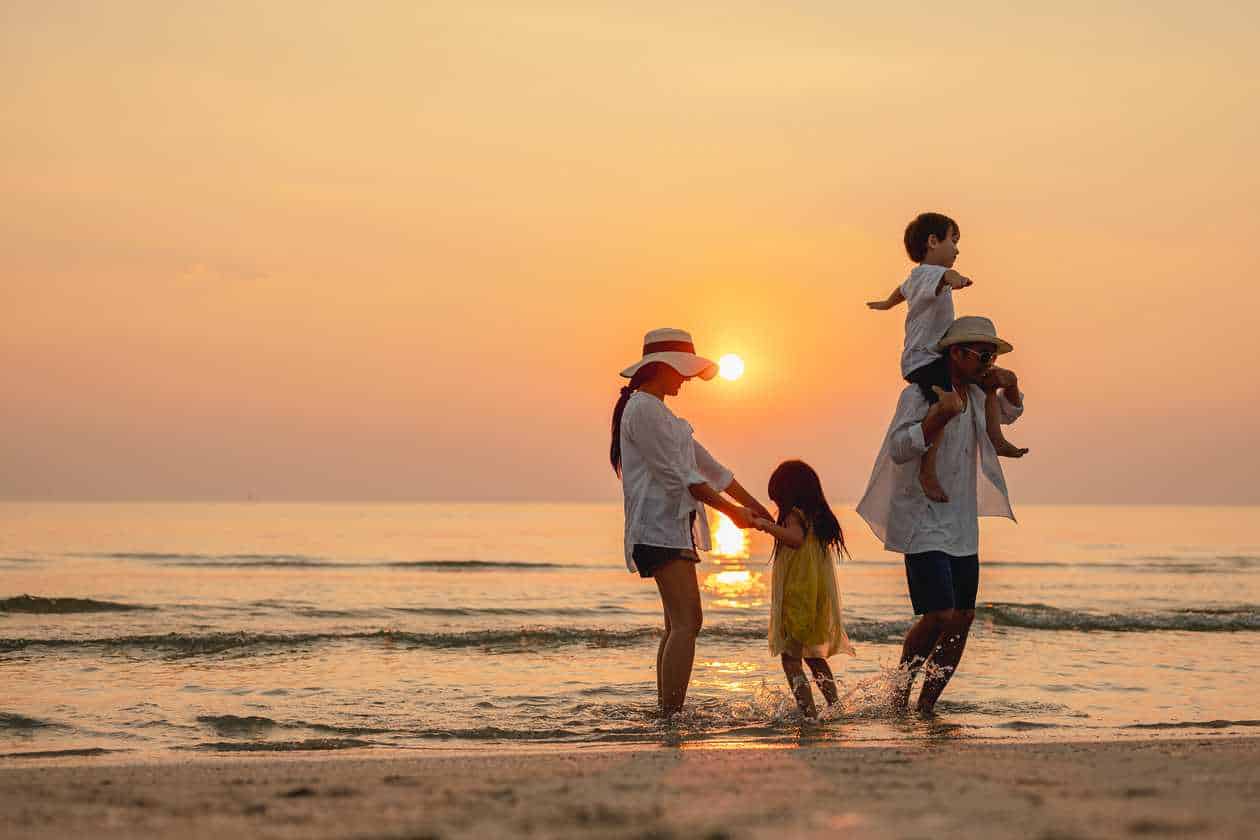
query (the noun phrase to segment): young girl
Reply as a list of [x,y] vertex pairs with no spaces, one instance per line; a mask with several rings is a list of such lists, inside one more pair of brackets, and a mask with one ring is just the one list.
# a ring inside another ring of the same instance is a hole
[[838,701],[835,679],[825,659],[837,653],[855,654],[842,624],[841,601],[834,566],[842,553],[847,553],[839,521],[829,507],[816,472],[804,462],[795,460],[782,463],[769,479],[768,493],[779,509],[777,520],[754,518],[754,527],[775,537],[772,585],[772,604],[768,636],[770,652],[779,656],[800,710],[809,718],[818,716],[812,693],[801,666],[804,659],[829,706]]

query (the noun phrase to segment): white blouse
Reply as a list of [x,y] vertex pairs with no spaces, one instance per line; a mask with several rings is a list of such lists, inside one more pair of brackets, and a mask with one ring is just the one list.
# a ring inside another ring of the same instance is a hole
[[952,299],[952,289],[948,285],[937,294],[940,281],[947,269],[943,266],[929,265],[917,265],[899,288],[907,303],[904,344],[901,360],[901,371],[903,378],[913,370],[938,360],[942,355],[937,349],[937,345],[955,319],[955,311]]
[[[707,551],[711,547],[708,523],[703,504],[691,495],[689,486],[705,482],[718,492],[724,491],[734,479],[733,474],[694,439],[691,424],[671,412],[661,399],[637,390],[629,398],[623,412],[620,430],[625,521],[624,547],[627,569],[636,571],[632,555],[634,544],[684,549],[694,548]],[[690,522],[693,511],[696,515],[694,534]]]
[[[987,434],[984,391],[974,385],[969,387],[966,412],[948,421],[940,433],[936,463],[937,480],[950,498],[946,504],[928,501],[919,481],[919,461],[928,448],[921,424],[930,407],[918,385],[908,385],[903,391],[857,512],[889,551],[906,554],[937,550],[956,557],[978,553],[979,537],[978,516],[996,516],[1014,519],[1003,472],[996,452]],[[998,391],[1002,424],[1013,423],[1023,412],[1023,405],[1015,406]]]

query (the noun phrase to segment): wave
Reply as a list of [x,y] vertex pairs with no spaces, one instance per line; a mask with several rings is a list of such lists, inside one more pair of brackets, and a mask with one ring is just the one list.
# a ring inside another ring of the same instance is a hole
[[1199,729],[1223,729],[1235,727],[1260,727],[1260,720],[1231,720],[1217,719],[1219,720],[1158,723],[1134,724],[1124,727],[1125,729],[1154,730]]
[[458,569],[492,569],[496,568],[511,569],[610,569],[615,567],[611,565],[604,566],[552,563],[546,562],[513,561],[452,560],[437,560],[433,561],[408,561],[388,562],[380,565],[393,568]]
[[[569,646],[600,648],[628,647],[657,641],[661,628],[653,625],[618,628],[542,626],[445,632],[423,632],[386,629],[343,632],[226,632],[147,634],[100,637],[0,638],[0,653],[40,647],[73,648],[137,649],[183,656],[209,655],[253,648],[296,648],[347,642],[361,642],[438,649],[483,648],[495,653],[530,652]],[[993,626],[1036,631],[1185,632],[1231,632],[1260,630],[1260,608],[1253,606],[1187,609],[1164,612],[1110,614],[1061,609],[1041,604],[989,603],[977,608],[978,619]],[[856,618],[848,621],[849,636],[856,642],[897,642],[910,626],[910,621],[885,621]],[[705,639],[752,642],[764,640],[765,626],[759,621],[711,626],[702,630]],[[500,608],[503,615],[519,614],[508,608]]]
[[59,727],[59,725],[51,722],[24,716],[16,713],[0,712],[0,731],[29,732],[40,728]]
[[298,554],[215,554],[147,552],[113,552],[94,554],[79,553],[69,556],[154,562],[164,565],[184,567],[217,568],[383,568],[440,570],[543,569],[573,569],[616,568],[612,565],[585,565],[544,562],[458,559],[449,560],[401,561],[375,561],[353,562],[335,560],[323,557]]
[[0,612],[39,614],[62,614],[135,611],[152,610],[157,608],[141,605],[135,605],[89,599],[62,597],[45,597],[26,595],[0,599]]
[[215,715],[202,715],[195,718],[198,722],[208,725],[218,734],[224,736],[246,736],[255,735],[269,730],[279,725],[276,721],[265,717],[257,716]]
[[1232,608],[1196,608],[1161,612],[1101,613],[1063,609],[1040,604],[989,603],[977,608],[977,617],[998,626],[1035,630],[1138,632],[1169,631],[1198,632],[1228,632],[1260,630],[1260,607],[1249,605]]
[[357,739],[341,739],[317,738],[297,741],[229,742],[204,742],[189,746],[177,747],[177,749],[223,752],[289,752],[349,749],[374,746],[373,742]]
[[24,752],[0,753],[0,758],[45,758],[68,757],[89,757],[122,752],[126,750],[98,748],[72,749]]
[[[215,654],[245,648],[294,648],[323,643],[361,641],[440,649],[491,648],[498,652],[521,652],[575,645],[599,648],[627,647],[658,639],[660,627],[644,626],[616,629],[537,626],[530,627],[452,632],[418,632],[394,630],[379,630],[355,632],[296,633],[220,632],[199,634],[179,633],[117,636],[94,638],[0,638],[0,653],[35,647],[73,648],[140,649],[191,656]],[[856,641],[880,641],[904,634],[909,622],[851,622],[848,634]],[[714,626],[703,631],[707,638],[739,640],[764,640],[765,628],[760,622],[745,625]]]

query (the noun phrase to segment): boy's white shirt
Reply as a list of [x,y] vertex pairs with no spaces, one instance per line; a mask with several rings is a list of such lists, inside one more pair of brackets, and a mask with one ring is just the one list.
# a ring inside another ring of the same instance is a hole
[[[624,550],[627,569],[636,571],[632,555],[634,544],[691,550],[693,546],[702,551],[710,550],[710,532],[703,504],[691,495],[689,486],[705,482],[720,494],[734,479],[734,475],[693,438],[693,428],[687,421],[674,415],[661,399],[637,390],[624,407],[620,432],[625,519]],[[694,535],[691,529],[690,515],[694,511],[697,515]]]
[[936,293],[947,267],[932,265],[917,265],[899,288],[907,303],[904,346],[901,361],[901,371],[903,378],[914,370],[933,362],[942,355],[935,347],[956,318],[952,299],[952,288],[948,286]]
[[[921,424],[930,407],[918,386],[911,384],[904,389],[857,511],[887,550],[905,554],[936,550],[955,556],[977,555],[979,540],[978,516],[998,516],[1014,519],[1002,468],[987,432],[984,392],[976,385],[969,386],[967,412],[948,421],[939,435],[936,465],[937,479],[950,498],[947,504],[928,501],[919,482],[919,460],[928,449]],[[999,391],[1002,424],[1013,423],[1023,412],[1023,405],[1015,406]]]

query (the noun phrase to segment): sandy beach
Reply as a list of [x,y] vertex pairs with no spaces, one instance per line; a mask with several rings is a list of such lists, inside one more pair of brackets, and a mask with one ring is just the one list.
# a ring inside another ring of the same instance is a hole
[[1091,838],[1130,836],[1254,837],[1260,814],[1260,739],[1230,737],[1095,743],[996,744],[940,741],[900,747],[799,746],[761,749],[685,747],[536,753],[381,755],[360,752],[298,756],[197,757],[151,763],[119,762],[115,756],[0,759],[0,835],[7,837],[295,837],[440,838],[515,836],[660,838],[685,837],[730,838],[843,836],[911,838],[953,835],[978,837]]

